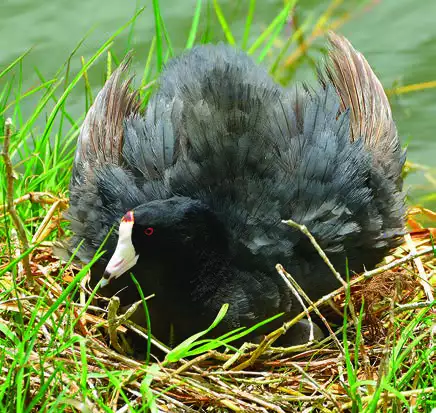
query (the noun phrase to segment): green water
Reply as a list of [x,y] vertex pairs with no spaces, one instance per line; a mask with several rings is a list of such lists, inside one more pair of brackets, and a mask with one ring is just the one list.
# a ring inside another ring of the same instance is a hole
[[[0,5],[0,70],[30,47],[35,47],[23,62],[23,90],[39,85],[39,81],[33,67],[37,67],[47,80],[53,76],[82,37],[92,29],[78,55],[91,56],[114,31],[131,18],[137,5],[134,1],[57,0],[49,2],[44,0],[1,0]],[[340,32],[347,36],[355,46],[363,52],[387,89],[399,83],[404,85],[427,81],[436,80],[436,25],[434,21],[436,14],[436,1],[398,0],[379,0],[371,9],[341,27]],[[436,168],[436,88],[424,91],[407,94],[392,99],[393,109],[403,143],[409,145],[408,157],[411,161]],[[120,57],[131,46],[135,51],[135,68],[143,68],[154,29],[151,1],[143,0],[137,4],[148,6],[137,21],[130,46],[127,31],[115,42],[114,49]],[[180,51],[183,47],[190,26],[195,0],[161,0],[162,13],[171,36],[175,50]],[[253,38],[274,18],[283,4],[283,0],[258,0],[252,32]],[[231,22],[236,39],[241,39],[248,1],[220,1],[224,12]],[[414,173],[405,181],[413,202],[418,202],[421,195],[435,193],[436,184],[430,185],[426,180],[423,173]],[[301,20],[311,14],[316,17],[327,7],[330,1],[300,0],[298,11]],[[79,85],[68,99],[67,108],[72,115],[78,117],[83,113],[83,85]],[[97,88],[102,85],[105,62],[101,61],[90,71],[91,83]],[[313,77],[311,65],[303,64],[295,76],[301,80]],[[22,102],[24,117],[32,112],[35,102],[30,99]],[[352,9],[361,2],[347,0],[339,12],[347,8]],[[72,72],[76,73],[80,66],[79,57],[72,59]],[[224,38],[217,23],[213,29],[215,38]],[[323,55],[314,49],[310,55],[317,62]],[[427,205],[436,206],[436,201],[425,201]],[[323,46],[322,39],[317,45]]]

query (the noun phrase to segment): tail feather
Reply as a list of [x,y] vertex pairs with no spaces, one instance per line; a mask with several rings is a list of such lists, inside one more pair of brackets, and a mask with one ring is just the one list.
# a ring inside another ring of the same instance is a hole
[[89,172],[96,166],[100,164],[110,164],[121,165],[124,128],[124,120],[131,115],[138,113],[140,104],[137,93],[130,90],[131,79],[122,80],[130,65],[130,58],[127,58],[111,76],[97,96],[93,104],[89,110],[83,123],[78,140],[76,153],[73,166],[73,182],[83,179],[84,171]]
[[388,99],[379,80],[362,54],[355,50],[348,40],[334,33],[329,33],[329,39],[330,43],[329,62],[326,66],[325,71],[327,79],[321,73],[320,80],[324,87],[329,83],[333,84],[340,99],[340,112],[350,110],[350,119],[351,139],[363,138],[368,149],[372,152],[375,159],[395,178],[399,175],[403,162],[404,157],[402,153],[396,128]]

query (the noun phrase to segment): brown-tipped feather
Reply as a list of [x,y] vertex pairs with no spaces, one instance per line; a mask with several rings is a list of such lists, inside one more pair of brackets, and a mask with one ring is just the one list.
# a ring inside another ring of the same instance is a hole
[[104,163],[121,164],[121,154],[123,143],[123,120],[129,116],[138,112],[140,104],[137,93],[130,91],[131,78],[124,81],[122,79],[130,65],[130,57],[127,57],[106,82],[103,88],[98,94],[93,104],[89,110],[83,123],[78,141],[78,149],[76,153],[75,167],[78,163],[88,165],[92,165]]
[[[379,80],[362,54],[355,50],[348,40],[343,37],[333,33],[329,33],[330,48],[329,53],[329,61],[325,69],[328,80],[333,84],[340,98],[342,111],[350,109],[351,139],[362,137],[369,148],[382,155],[385,150],[392,154],[399,146],[397,132],[387,97]],[[321,82],[325,85],[325,80],[321,78]]]

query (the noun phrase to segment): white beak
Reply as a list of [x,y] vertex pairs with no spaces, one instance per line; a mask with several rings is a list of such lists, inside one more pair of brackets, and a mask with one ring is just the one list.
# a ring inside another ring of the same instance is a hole
[[139,257],[136,252],[132,243],[132,231],[134,220],[133,211],[129,211],[122,219],[119,228],[119,237],[115,251],[108,263],[104,272],[100,287],[108,285],[113,278],[117,278],[126,272],[136,264]]

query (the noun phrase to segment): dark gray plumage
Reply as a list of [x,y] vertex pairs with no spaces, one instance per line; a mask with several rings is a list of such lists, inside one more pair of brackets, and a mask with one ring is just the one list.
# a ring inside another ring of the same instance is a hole
[[[84,239],[78,257],[88,262],[111,228],[118,228],[122,216],[128,241],[118,248],[116,230],[105,245],[107,253],[93,269],[92,278],[95,284],[101,277],[107,264],[105,276],[113,278],[104,291],[110,295],[127,286],[120,294],[123,304],[132,302],[139,297],[128,273],[133,272],[141,284],[144,294],[156,294],[149,302],[153,333],[165,342],[173,323],[176,342],[209,325],[223,303],[229,302],[230,309],[218,332],[244,325],[250,325],[283,311],[291,316],[300,310],[297,301],[276,273],[275,264],[282,263],[313,300],[337,287],[338,283],[305,236],[281,223],[287,217],[307,226],[338,270],[344,272],[346,257],[352,272],[375,266],[391,248],[398,244],[404,226],[404,199],[401,176],[405,155],[401,149],[388,102],[381,85],[366,61],[344,38],[331,34],[330,60],[316,91],[302,86],[287,90],[275,84],[266,72],[242,52],[225,45],[198,46],[169,62],[159,81],[159,87],[143,114],[139,110],[137,98],[121,80],[126,64],[114,73],[97,97],[82,126],[70,185],[71,203],[69,214],[74,235],[71,245],[75,246]],[[125,266],[127,273],[116,278],[111,275],[117,265]],[[131,254],[128,265],[122,260],[127,249]],[[119,262],[108,261],[113,253]]]

